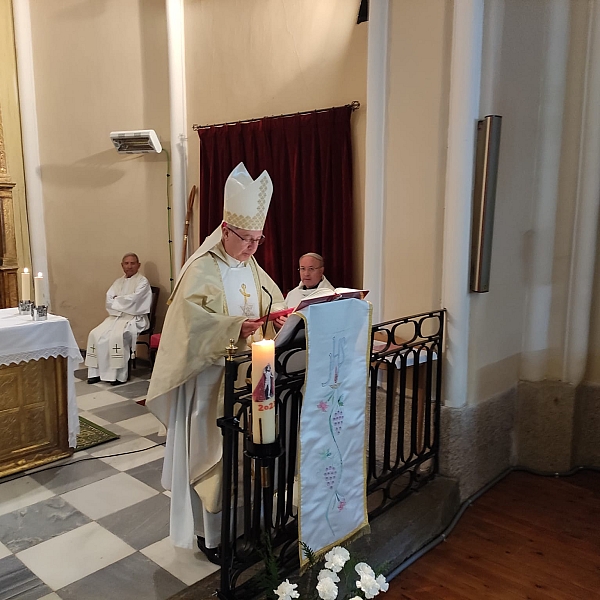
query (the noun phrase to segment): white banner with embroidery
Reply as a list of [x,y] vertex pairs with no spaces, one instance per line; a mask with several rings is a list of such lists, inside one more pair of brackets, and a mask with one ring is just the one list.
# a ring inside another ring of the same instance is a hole
[[[306,319],[307,361],[306,379],[300,424],[299,527],[299,539],[318,555],[358,534],[368,523],[366,503],[366,470],[365,425],[371,320],[371,304],[363,300],[348,299],[313,305],[302,311]],[[301,549],[300,558],[302,566],[307,562]]]

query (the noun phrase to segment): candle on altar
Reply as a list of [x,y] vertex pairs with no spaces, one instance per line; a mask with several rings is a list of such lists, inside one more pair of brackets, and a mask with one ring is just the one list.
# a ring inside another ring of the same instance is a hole
[[43,274],[39,271],[38,274],[34,279],[34,297],[36,306],[45,306],[44,283]]
[[24,268],[23,272],[21,274],[21,301],[30,301],[31,292],[31,275],[28,268]]
[[273,443],[276,437],[275,414],[275,398],[274,341],[264,339],[252,344],[252,426],[253,442],[262,444]]

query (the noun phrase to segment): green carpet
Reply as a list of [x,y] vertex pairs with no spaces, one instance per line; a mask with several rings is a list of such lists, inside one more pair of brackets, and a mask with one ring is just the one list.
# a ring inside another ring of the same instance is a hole
[[119,438],[120,436],[82,417],[79,417],[80,428],[80,432],[77,437],[77,444],[75,452],[90,448],[103,443],[114,440]]

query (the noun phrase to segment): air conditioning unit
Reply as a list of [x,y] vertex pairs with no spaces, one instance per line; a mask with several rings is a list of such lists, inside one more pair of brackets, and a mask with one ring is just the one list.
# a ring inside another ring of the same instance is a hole
[[110,133],[110,137],[118,153],[135,154],[154,152],[159,153],[163,150],[155,130],[138,130],[136,131],[118,131]]

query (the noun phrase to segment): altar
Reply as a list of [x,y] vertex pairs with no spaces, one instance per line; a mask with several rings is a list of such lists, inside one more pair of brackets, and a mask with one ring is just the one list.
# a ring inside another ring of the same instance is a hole
[[79,424],[75,388],[74,372],[81,361],[81,354],[67,319],[49,314],[46,321],[33,321],[30,315],[19,315],[16,308],[0,309],[0,477],[48,463],[70,455],[75,447]]

